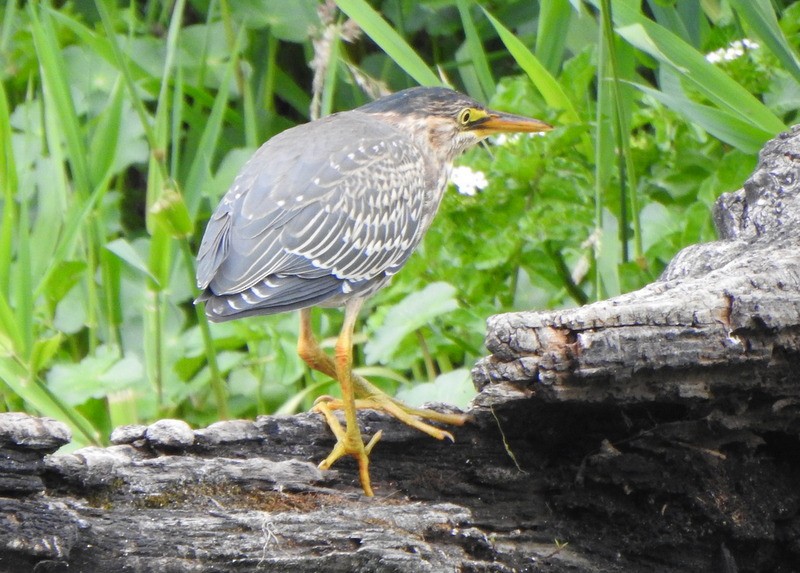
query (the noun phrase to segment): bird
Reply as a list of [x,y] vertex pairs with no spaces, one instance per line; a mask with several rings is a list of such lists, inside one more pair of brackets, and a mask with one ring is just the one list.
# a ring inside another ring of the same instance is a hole
[[[308,366],[338,381],[342,398],[322,397],[312,408],[323,416],[337,440],[331,452],[318,466],[325,470],[343,456],[355,457],[364,495],[373,496],[369,470],[369,454],[382,435],[381,430],[365,443],[357,422],[357,409],[378,409],[435,438],[455,441],[452,434],[428,422],[450,425],[464,425],[466,416],[412,408],[389,396],[353,371],[353,332],[364,301],[389,282],[407,261],[432,223],[447,186],[454,158],[492,134],[518,132],[543,133],[553,128],[543,121],[490,109],[466,95],[444,87],[416,87],[400,91],[348,111],[339,112],[286,130],[266,141],[243,166],[209,220],[198,251],[196,277],[200,293],[195,302],[205,304],[205,316],[213,322],[299,310],[300,322],[297,352]],[[344,307],[344,320],[332,356],[321,349],[311,328],[311,307]],[[343,410],[345,427],[334,413]]]

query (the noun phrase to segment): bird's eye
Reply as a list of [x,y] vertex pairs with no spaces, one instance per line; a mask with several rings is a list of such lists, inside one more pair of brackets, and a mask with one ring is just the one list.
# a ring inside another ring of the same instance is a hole
[[465,108],[459,113],[458,120],[460,124],[465,125],[469,124],[471,117],[471,111],[469,108]]

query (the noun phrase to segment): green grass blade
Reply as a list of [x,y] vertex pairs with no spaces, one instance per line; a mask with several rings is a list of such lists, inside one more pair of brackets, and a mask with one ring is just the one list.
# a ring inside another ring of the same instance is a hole
[[[229,96],[230,86],[238,60],[235,56],[231,58],[227,65],[211,111],[207,119],[197,147],[194,151],[194,158],[190,166],[183,190],[186,204],[192,217],[196,216],[200,203],[203,182],[211,173],[211,164],[222,130],[222,123]],[[244,28],[242,28],[234,45],[233,53],[238,54],[244,39]]]
[[[330,53],[325,72],[319,106],[319,108],[316,112],[319,117],[323,117],[331,114],[334,110],[334,98],[336,91],[337,79],[341,54],[341,36],[339,24],[337,26],[330,47]],[[249,144],[253,146],[255,142]]]
[[751,123],[774,134],[786,129],[785,124],[754,96],[718,68],[707,61],[703,55],[671,32],[640,14],[630,3],[615,1],[613,5],[613,14],[617,33],[635,47],[647,53],[662,63],[673,69],[715,104],[733,114],[744,118]]
[[[691,35],[680,15],[674,6],[662,5],[658,2],[654,2],[650,5],[656,21],[667,29],[678,35],[682,39],[691,45],[695,46]],[[702,18],[702,13],[698,13],[697,16]]]
[[107,106],[98,118],[96,127],[89,143],[90,172],[94,181],[106,181],[110,179],[118,153],[119,133],[122,117],[124,94],[121,82],[119,80],[113,88]]
[[336,0],[336,3],[342,11],[355,21],[374,42],[402,69],[420,85],[429,86],[438,86],[442,83],[415,51],[409,45],[365,0]]
[[0,188],[3,192],[3,212],[0,221],[0,296],[9,293],[10,280],[9,273],[11,265],[13,246],[13,234],[16,227],[16,211],[15,198],[18,192],[18,178],[12,143],[10,120],[10,111],[4,85],[0,84],[0,151]]
[[466,39],[467,52],[471,61],[471,66],[481,91],[480,93],[471,93],[472,96],[482,101],[489,101],[494,94],[496,85],[489,65],[488,60],[469,8],[469,3],[465,0],[457,0],[457,4]]
[[[637,260],[642,260],[642,244],[639,214],[638,186],[636,180],[636,167],[633,161],[630,145],[630,111],[635,106],[628,87],[621,85],[621,56],[613,30],[610,0],[603,0],[601,4],[602,8],[602,37],[607,46],[610,77],[611,99],[615,107],[613,116],[616,124],[615,134],[620,176],[620,204],[619,211],[621,251],[623,263],[629,260],[628,238],[629,216],[633,232],[634,254]],[[631,49],[628,45],[622,44],[622,48]],[[630,214],[628,214],[628,205],[630,205]]]
[[549,106],[563,111],[565,116],[561,119],[565,123],[582,123],[576,108],[556,79],[524,44],[500,22],[484,9],[485,14],[497,31],[504,44],[519,65],[525,72],[542,95]]
[[20,330],[17,318],[4,293],[0,292],[0,354],[4,353],[20,355],[24,345],[23,335]]
[[44,81],[55,105],[57,115],[66,142],[74,187],[80,198],[88,197],[91,186],[86,147],[65,73],[66,68],[56,41],[57,35],[50,24],[47,11],[42,13],[43,17],[40,21],[35,2],[27,5],[31,26],[31,30]]
[[732,5],[741,18],[778,59],[786,70],[792,74],[796,81],[800,82],[800,66],[797,55],[787,41],[780,27],[771,3],[767,0],[730,0]]
[[535,48],[534,53],[539,60],[551,74],[557,74],[563,59],[563,55],[571,20],[572,8],[568,0],[543,0],[540,5]]
[[0,356],[0,380],[13,392],[22,398],[26,404],[43,415],[65,421],[70,427],[74,435],[83,435],[85,441],[91,444],[100,444],[100,439],[98,433],[87,419],[75,409],[68,406],[61,401],[38,379],[30,380],[26,369],[13,358],[6,356]]
[[719,139],[747,153],[757,153],[766,141],[774,135],[737,116],[722,110],[703,105],[682,97],[657,90],[644,85],[634,83],[633,85],[645,93],[650,95],[668,107],[685,116]]
[[23,196],[19,203],[19,220],[16,249],[15,280],[15,313],[22,337],[22,344],[18,349],[19,356],[25,361],[29,360],[34,338],[34,323],[31,266],[31,246],[29,222],[30,218],[28,202],[28,198]]
[[11,39],[15,31],[18,8],[16,0],[9,0],[4,11],[2,26],[0,29],[0,53],[6,53]]

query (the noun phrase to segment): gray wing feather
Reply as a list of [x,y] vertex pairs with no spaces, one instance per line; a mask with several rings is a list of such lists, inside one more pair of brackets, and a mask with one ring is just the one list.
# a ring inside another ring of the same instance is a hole
[[398,130],[359,112],[346,112],[283,132],[262,146],[240,172],[209,222],[198,255],[197,282],[207,303],[207,311],[219,320],[243,315],[276,312],[322,303],[352,291],[370,287],[400,269],[422,236],[426,161],[419,149]]

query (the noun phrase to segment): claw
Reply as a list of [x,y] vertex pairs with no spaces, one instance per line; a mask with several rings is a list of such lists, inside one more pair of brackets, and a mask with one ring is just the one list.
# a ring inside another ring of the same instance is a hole
[[[467,416],[412,408],[389,396],[363,378],[352,373],[352,330],[363,299],[351,299],[345,306],[345,321],[336,344],[335,359],[331,358],[320,349],[311,331],[309,309],[301,309],[301,326],[297,352],[310,367],[338,380],[342,390],[342,400],[327,395],[321,396],[314,401],[313,411],[322,414],[336,438],[336,443],[332,451],[319,465],[320,469],[328,469],[341,457],[347,455],[355,457],[359,467],[359,475],[364,493],[368,496],[373,495],[369,473],[369,455],[382,436],[382,431],[378,432],[365,444],[361,436],[356,415],[357,409],[372,409],[381,410],[403,422],[437,439],[454,441],[454,435],[422,420],[428,420],[451,425],[463,425],[467,420]],[[333,412],[338,409],[344,410],[345,422],[344,426]]]
[[313,403],[313,406],[315,406],[320,403],[331,402],[332,402],[336,400],[333,396],[327,395],[321,395],[315,399]]

